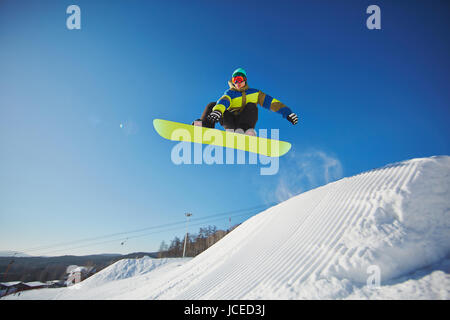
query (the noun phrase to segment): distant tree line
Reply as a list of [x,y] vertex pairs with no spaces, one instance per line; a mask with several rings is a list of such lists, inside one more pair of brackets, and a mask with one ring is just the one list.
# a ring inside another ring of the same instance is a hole
[[116,260],[120,257],[98,256],[93,255],[91,256],[72,256],[50,257],[17,257],[13,258],[9,257],[0,257],[0,282],[21,281],[25,282],[34,281],[46,282],[52,280],[63,280],[67,274],[67,267],[71,265],[88,266],[94,266],[98,272],[99,271],[111,264],[116,258]]
[[[185,257],[193,257],[199,254],[207,249],[220,240],[224,237],[235,228],[238,226],[236,225],[231,228],[227,230],[217,230],[217,227],[209,225],[209,226],[200,228],[198,233],[194,234],[188,233],[187,238],[186,244],[186,248]],[[185,234],[181,238],[177,236],[168,244],[164,241],[162,241],[159,249],[158,258],[171,257],[182,257],[184,248]]]
[[[153,258],[178,257],[182,257],[184,245],[185,235],[177,236],[168,244],[163,240],[158,252],[145,253],[147,252],[132,253],[127,255],[101,255],[79,256],[39,257],[0,257],[0,282],[19,281],[27,282],[32,281],[38,281],[45,282],[51,280],[63,280],[67,275],[67,267],[71,265],[88,266],[94,266],[97,272],[114,263],[119,260],[127,258],[139,258],[143,256],[149,256]],[[207,249],[220,240],[239,225],[236,225],[227,230],[218,230],[216,226],[209,226],[200,228],[197,234],[188,233],[185,257],[194,257]]]

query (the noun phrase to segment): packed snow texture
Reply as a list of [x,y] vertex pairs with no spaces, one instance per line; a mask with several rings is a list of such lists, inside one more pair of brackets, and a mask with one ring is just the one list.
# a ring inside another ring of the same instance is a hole
[[122,260],[80,283],[69,288],[36,290],[4,298],[45,299],[448,299],[450,287],[450,156],[441,156],[400,162],[337,181],[291,198],[252,217],[206,251],[192,259],[152,259]]

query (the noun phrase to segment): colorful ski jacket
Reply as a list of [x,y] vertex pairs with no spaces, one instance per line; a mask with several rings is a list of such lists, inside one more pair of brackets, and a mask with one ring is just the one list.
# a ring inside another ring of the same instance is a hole
[[279,113],[285,118],[292,113],[291,109],[278,100],[263,92],[257,89],[249,88],[247,84],[239,90],[233,85],[231,81],[228,81],[230,89],[226,90],[222,97],[217,102],[213,109],[219,111],[223,114],[226,110],[239,113],[247,103],[254,103],[272,111]]

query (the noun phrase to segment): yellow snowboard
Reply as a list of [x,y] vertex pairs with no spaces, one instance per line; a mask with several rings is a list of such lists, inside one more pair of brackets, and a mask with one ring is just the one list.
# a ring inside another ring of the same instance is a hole
[[243,134],[216,129],[190,125],[182,123],[159,119],[154,119],[153,124],[155,129],[159,135],[166,139],[174,141],[186,141],[236,149],[259,154],[271,157],[279,157],[285,154],[290,150],[291,146],[288,142]]

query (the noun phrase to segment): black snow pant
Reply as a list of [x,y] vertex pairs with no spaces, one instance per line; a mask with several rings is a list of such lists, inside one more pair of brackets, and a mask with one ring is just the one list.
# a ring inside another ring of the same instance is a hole
[[[235,130],[239,128],[245,131],[251,128],[255,128],[256,123],[258,119],[258,109],[256,103],[247,103],[240,113],[227,111],[224,112],[222,117],[219,122],[226,129],[231,129]],[[216,104],[216,102],[210,102],[206,107],[200,119],[204,127],[214,128],[215,125],[211,123],[207,120],[208,115],[211,113],[213,108]]]

